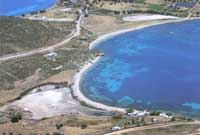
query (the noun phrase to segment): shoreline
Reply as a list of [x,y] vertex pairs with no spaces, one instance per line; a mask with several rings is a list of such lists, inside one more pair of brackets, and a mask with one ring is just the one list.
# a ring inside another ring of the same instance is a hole
[[[77,97],[77,100],[84,102],[89,105],[94,107],[97,108],[109,111],[115,111],[119,112],[124,113],[126,112],[126,108],[115,107],[113,106],[109,106],[99,102],[93,101],[85,96],[81,91],[80,88],[80,83],[82,75],[98,61],[101,57],[102,56],[97,56],[91,63],[90,61],[85,65],[81,68],[77,74],[75,74],[74,79],[74,83],[72,87],[72,91],[73,95]],[[116,31],[109,33],[101,35],[95,40],[90,43],[89,48],[90,49],[94,49],[96,45],[110,38],[124,33],[141,29],[153,26],[170,23],[182,22],[185,21],[198,19],[200,18],[177,18],[179,19],[167,20],[163,22],[159,22],[151,24],[149,24],[141,26],[134,28],[125,29]]]
[[81,78],[85,72],[97,62],[101,57],[99,56],[94,59],[90,61],[80,69],[78,73],[74,76],[74,84],[72,86],[72,92],[74,97],[76,97],[76,99],[80,102],[84,102],[88,105],[94,107],[98,109],[100,109],[108,111],[115,111],[119,112],[124,113],[126,112],[126,108],[122,108],[110,106],[106,105],[102,103],[93,101],[89,99],[85,96],[83,94],[80,89],[80,84]]
[[170,23],[183,22],[183,21],[196,20],[200,19],[200,17],[194,17],[190,18],[177,18],[166,20],[160,20],[160,22],[158,22],[152,23],[137,27],[133,28],[124,29],[120,30],[118,30],[111,32],[101,35],[96,39],[90,43],[89,48],[90,49],[94,49],[96,45],[103,41],[104,41],[110,38],[124,33],[133,31],[145,28],[154,26],[159,25]]
[[154,26],[159,25],[170,23],[174,23],[179,22],[191,20],[200,19],[200,18],[176,18],[178,19],[166,20],[159,20],[162,22],[157,22],[148,24],[141,26],[138,27],[125,29],[119,30],[105,34],[99,36],[96,40],[92,41],[90,45],[89,44],[89,49],[94,49],[96,45],[103,41],[104,41],[110,38],[124,33],[133,31],[138,30],[145,28]]

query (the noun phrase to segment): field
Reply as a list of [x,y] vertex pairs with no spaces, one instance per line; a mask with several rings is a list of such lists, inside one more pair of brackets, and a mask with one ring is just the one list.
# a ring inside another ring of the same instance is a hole
[[137,13],[142,14],[148,13],[151,14],[156,14],[169,15],[182,17],[186,17],[192,14],[192,16],[199,16],[199,12],[197,7],[195,12],[194,10],[193,12],[193,7],[194,9],[195,5],[198,5],[198,2],[194,3],[187,1],[181,1],[179,0],[171,2],[170,1],[162,0],[140,0],[114,1],[108,0],[110,1],[102,1],[94,0],[93,2],[93,6],[92,10],[94,11],[98,11],[98,13],[107,14],[112,14],[118,16],[126,16]]
[[[64,133],[67,135],[86,135],[103,134],[106,130],[110,130],[111,124],[107,118],[105,117],[98,117],[100,118],[94,117],[96,118],[85,116],[58,116],[60,117],[55,117],[47,119],[40,121],[29,121],[27,124],[27,121],[20,121],[20,122],[16,124],[10,123],[1,124],[0,127],[0,134],[11,135],[9,134],[26,135],[48,135],[46,134],[52,135],[56,133]],[[60,126],[58,125],[63,125],[59,128],[56,128]]]

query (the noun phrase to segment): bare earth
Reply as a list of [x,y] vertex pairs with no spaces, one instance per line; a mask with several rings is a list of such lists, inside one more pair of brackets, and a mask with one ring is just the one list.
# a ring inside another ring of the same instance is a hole
[[162,20],[147,21],[133,22],[125,22],[112,16],[106,15],[93,15],[93,14],[86,18],[83,18],[82,26],[88,30],[98,35],[101,35],[112,32],[115,32],[119,30],[135,28],[145,26],[154,24],[159,23],[164,21]]
[[79,102],[72,97],[70,89],[66,87],[56,88],[55,85],[46,85],[34,89],[28,93],[21,99],[8,104],[2,108],[6,109],[11,108],[21,110],[26,113],[28,113],[28,115],[23,116],[27,119],[31,119],[38,120],[45,118],[62,115],[69,115],[73,114],[78,115],[92,115],[96,113],[104,113],[106,112],[94,109],[92,109],[87,107],[81,106]]
[[[130,134],[134,135],[134,132],[139,131],[143,131],[151,129],[165,128],[169,128],[173,126],[182,125],[191,125],[189,124],[199,125],[200,123],[200,122],[194,122],[188,123],[178,122],[180,123],[176,122],[178,123],[165,123],[153,125],[148,126],[138,127],[127,129],[122,130],[106,134],[107,135],[119,135],[126,134],[130,133]],[[194,131],[195,135],[198,135],[200,133],[199,130],[198,131]],[[192,135],[191,133],[190,135]]]
[[78,70],[65,70],[67,71],[63,71],[58,74],[55,75],[48,78],[44,81],[44,83],[49,82],[59,83],[62,82],[68,82],[70,85],[73,81],[73,77],[77,71]]
[[[47,119],[40,121],[31,121],[27,123],[26,121],[21,121],[17,124],[9,123],[1,124],[0,127],[0,133],[11,133],[27,135],[37,134],[40,135],[45,135],[48,133],[60,132],[61,131],[65,134],[68,135],[88,135],[92,133],[102,132],[104,130],[111,127],[111,123],[110,123],[105,119],[107,118],[94,118],[86,116],[82,117],[77,117],[77,118],[73,116],[67,117],[69,116],[58,116],[60,117],[55,117]],[[66,123],[62,129],[62,130],[60,130],[56,129],[56,124],[59,123]],[[81,123],[84,123],[88,125],[89,126],[85,129],[81,129],[80,126]]]

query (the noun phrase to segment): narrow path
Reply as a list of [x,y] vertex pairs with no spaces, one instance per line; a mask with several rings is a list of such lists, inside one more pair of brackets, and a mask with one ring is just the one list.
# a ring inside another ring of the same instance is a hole
[[181,125],[186,124],[184,125],[191,124],[200,124],[200,122],[198,121],[194,121],[196,122],[182,122],[170,123],[166,123],[158,124],[147,126],[138,127],[126,129],[121,130],[106,134],[104,135],[119,135],[131,132],[139,131],[144,130],[150,129],[163,128],[172,126]]
[[51,51],[64,45],[70,41],[72,39],[78,36],[79,35],[80,35],[81,26],[80,26],[82,18],[84,17],[84,15],[82,11],[83,10],[79,10],[80,16],[78,20],[77,19],[76,30],[72,31],[71,34],[69,34],[68,38],[67,38],[64,40],[58,43],[51,46],[37,49],[31,51],[25,52],[14,54],[4,56],[0,57],[0,63],[5,62],[11,60],[13,60],[19,58],[30,56],[32,55],[46,52]]
[[27,19],[31,20],[35,20],[49,22],[72,22],[75,20],[72,18],[56,18],[42,17],[24,17]]

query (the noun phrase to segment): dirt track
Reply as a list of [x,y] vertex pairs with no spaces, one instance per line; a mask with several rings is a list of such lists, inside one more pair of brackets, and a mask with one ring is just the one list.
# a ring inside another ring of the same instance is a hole
[[121,130],[106,134],[107,135],[119,135],[131,132],[144,130],[151,129],[161,128],[173,126],[177,125],[188,124],[200,124],[200,121],[196,121],[194,122],[182,122],[170,123],[166,123],[158,124],[147,126],[138,127],[126,129]]
[[61,42],[58,43],[54,45],[48,47],[36,49],[31,51],[20,53],[9,55],[1,57],[0,58],[0,63],[5,62],[11,60],[13,60],[19,58],[30,56],[32,55],[46,52],[51,51],[64,45],[70,41],[72,39],[76,37],[80,34],[81,26],[80,28],[81,21],[84,15],[83,14],[81,10],[80,11],[80,16],[78,20],[77,19],[76,30],[72,31],[71,34],[69,34],[68,38],[67,38]]

